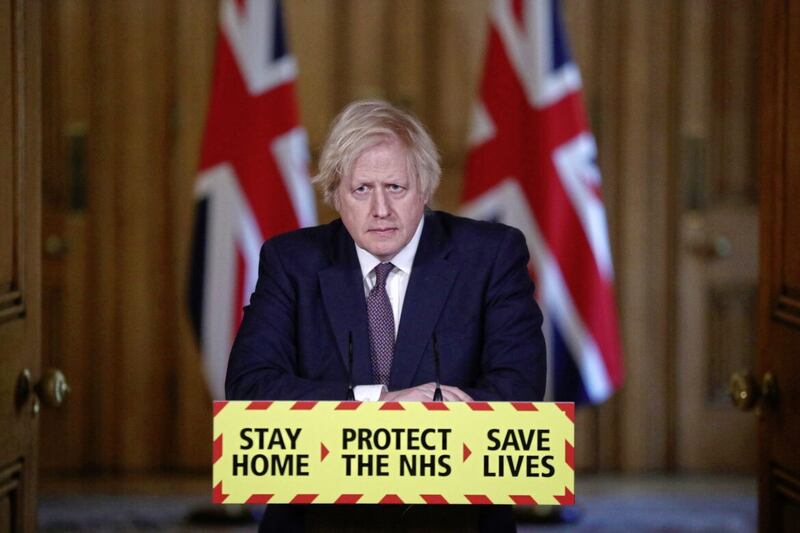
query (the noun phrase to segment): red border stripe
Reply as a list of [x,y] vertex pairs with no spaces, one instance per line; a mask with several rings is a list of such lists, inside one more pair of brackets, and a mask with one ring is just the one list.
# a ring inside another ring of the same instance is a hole
[[574,403],[568,402],[557,402],[556,404],[566,415],[570,421],[574,423],[575,414],[574,413]]
[[575,503],[575,499],[574,494],[570,491],[568,487],[565,487],[565,491],[564,495],[558,496],[560,495],[554,495],[554,498],[562,505],[572,505]]
[[212,497],[212,502],[215,504],[221,504],[226,500],[229,495],[223,493],[222,482],[220,482],[213,488]]
[[536,500],[532,496],[528,495],[510,495],[509,498],[517,505],[537,505]]
[[335,408],[335,410],[355,410],[359,408],[362,402],[358,401],[341,401]]
[[494,411],[493,407],[487,402],[467,402],[467,404],[471,410],[476,411]]
[[364,494],[341,494],[334,503],[337,504],[356,504],[361,498]]
[[216,416],[228,403],[228,401],[214,401],[213,404],[213,415]]
[[386,402],[378,409],[381,410],[394,411],[398,411],[405,410],[401,403],[397,402]]
[[267,504],[274,494],[253,494],[244,502],[247,504]]
[[428,504],[435,504],[439,505],[444,504],[448,504],[448,502],[443,495],[437,494],[420,494],[421,498]]
[[246,410],[266,410],[272,405],[273,401],[253,401],[247,406]]
[[449,407],[443,402],[422,402],[426,409],[430,411],[450,411]]
[[317,498],[318,494],[298,494],[288,503],[293,504],[309,504],[313,502]]
[[471,495],[469,494],[464,496],[471,504],[476,505],[480,504],[481,505],[491,505],[492,503],[491,499],[486,495]]
[[212,464],[216,463],[221,457],[223,452],[223,436],[222,434],[214,440],[213,445],[213,453]]
[[378,502],[381,504],[404,504],[404,501],[396,494],[387,494]]
[[311,410],[317,405],[318,401],[296,401],[289,410]]
[[565,440],[565,462],[570,468],[574,470],[574,446]]
[[538,408],[531,402],[511,402],[512,406],[518,411],[538,411]]

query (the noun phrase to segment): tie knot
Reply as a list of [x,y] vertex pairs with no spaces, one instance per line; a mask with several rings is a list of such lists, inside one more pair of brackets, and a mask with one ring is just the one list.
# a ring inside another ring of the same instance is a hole
[[394,266],[392,263],[381,263],[375,267],[374,270],[376,274],[376,287],[384,288],[389,273],[393,270]]

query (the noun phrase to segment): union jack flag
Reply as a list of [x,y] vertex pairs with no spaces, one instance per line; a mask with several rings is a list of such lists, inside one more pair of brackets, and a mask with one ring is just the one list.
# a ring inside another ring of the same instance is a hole
[[287,49],[279,0],[222,0],[212,88],[198,176],[195,188],[196,208],[190,280],[190,305],[193,324],[199,340],[206,376],[213,399],[224,399],[224,380],[230,348],[242,316],[242,309],[254,288],[258,273],[259,250],[263,241],[273,235],[317,223],[314,196],[308,175],[308,150],[306,133],[300,125],[295,95],[296,61]]
[[580,72],[571,57],[561,24],[558,0],[496,0],[491,3],[489,41],[479,100],[474,109],[463,196],[463,212],[470,217],[498,220],[518,228],[525,234],[531,256],[531,273],[538,283],[538,297],[547,318],[545,326],[549,356],[547,399],[600,403],[622,384],[623,371],[613,290],[613,268],[601,189],[601,175],[596,164],[596,145],[588,126],[582,100]]

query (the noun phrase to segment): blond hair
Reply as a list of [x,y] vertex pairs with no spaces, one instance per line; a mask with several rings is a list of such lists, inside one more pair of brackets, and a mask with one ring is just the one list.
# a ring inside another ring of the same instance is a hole
[[400,142],[407,150],[409,175],[416,179],[419,189],[425,198],[429,201],[439,184],[441,173],[439,153],[429,134],[418,119],[386,102],[377,100],[351,102],[334,120],[320,154],[319,173],[311,180],[319,189],[326,203],[335,207],[336,201],[336,193],[342,178],[350,172],[356,160],[362,153],[380,143],[395,140]]

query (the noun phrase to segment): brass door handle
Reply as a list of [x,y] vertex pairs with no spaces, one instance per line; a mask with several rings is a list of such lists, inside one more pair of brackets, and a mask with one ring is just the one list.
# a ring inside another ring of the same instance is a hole
[[71,390],[63,373],[59,369],[49,368],[43,374],[41,378],[35,387],[36,394],[42,401],[46,405],[52,407],[60,407],[63,403],[67,395]]
[[735,372],[731,377],[729,389],[732,402],[736,407],[743,411],[749,411],[755,407],[757,416],[761,416],[765,407],[776,404],[777,399],[777,382],[774,376],[771,372],[766,372],[760,385],[750,372]]
[[689,249],[696,255],[708,259],[725,259],[731,256],[733,249],[732,244],[729,238],[723,235],[716,236],[707,238],[689,245]]
[[58,257],[65,255],[69,249],[69,245],[66,240],[62,236],[55,234],[50,234],[46,239],[44,243],[44,251],[47,256]]
[[22,409],[32,399],[31,413],[34,417],[38,416],[42,402],[51,407],[60,407],[63,403],[66,396],[71,390],[62,372],[58,369],[50,368],[45,371],[37,384],[33,385],[30,369],[25,368],[19,375],[16,386],[15,401],[17,409]]

